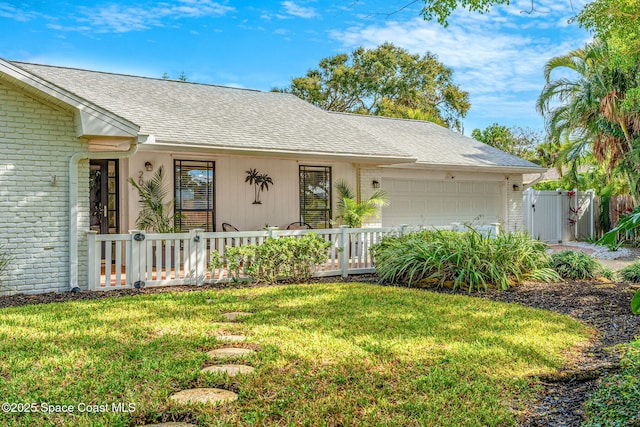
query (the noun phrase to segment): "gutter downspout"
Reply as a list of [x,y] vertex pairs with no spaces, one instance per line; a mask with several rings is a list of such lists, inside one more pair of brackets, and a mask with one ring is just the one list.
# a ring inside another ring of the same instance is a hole
[[75,292],[81,291],[78,285],[78,185],[79,187],[78,166],[80,161],[90,159],[116,159],[129,158],[137,152],[138,148],[138,142],[134,140],[127,151],[105,152],[78,152],[71,156],[69,163],[69,263],[69,273],[70,291]]
[[542,180],[546,172],[541,172],[538,177],[532,181],[525,184],[530,188],[531,188],[536,184]]

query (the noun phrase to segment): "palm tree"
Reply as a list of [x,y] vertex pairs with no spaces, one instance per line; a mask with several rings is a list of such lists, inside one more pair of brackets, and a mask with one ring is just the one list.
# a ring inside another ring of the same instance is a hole
[[354,193],[350,185],[345,180],[340,180],[335,185],[338,192],[339,198],[337,202],[338,215],[337,219],[341,220],[344,224],[351,228],[357,228],[361,227],[363,221],[369,217],[375,215],[379,208],[388,204],[386,197],[386,193],[382,190],[377,190],[365,201],[358,202]]
[[[629,184],[634,201],[638,203],[638,180],[640,170],[637,163],[627,156],[634,152],[634,140],[640,133],[640,118],[637,113],[627,111],[621,107],[626,91],[637,84],[633,73],[620,70],[610,65],[607,44],[597,40],[584,48],[572,51],[565,55],[553,58],[545,65],[544,72],[546,84],[537,101],[537,109],[546,117],[549,143],[564,143],[558,159],[560,163],[569,163],[574,171],[585,154],[591,152],[598,162],[607,165],[610,173],[616,168],[624,174]],[[563,72],[570,71],[575,78],[563,77],[552,79],[557,71]]]
[[167,190],[164,184],[164,169],[161,165],[152,178],[139,184],[134,179],[130,178],[129,183],[138,191],[141,210],[136,221],[136,226],[140,229],[150,232],[163,233],[170,233],[175,232],[175,221],[181,218],[180,214],[174,212],[174,199],[166,203]]

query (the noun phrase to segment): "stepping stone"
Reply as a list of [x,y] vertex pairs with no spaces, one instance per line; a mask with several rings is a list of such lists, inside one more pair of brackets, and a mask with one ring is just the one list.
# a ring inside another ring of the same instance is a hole
[[203,403],[218,404],[237,400],[238,396],[236,393],[227,390],[216,388],[196,388],[180,391],[170,396],[169,399],[179,403],[187,404],[192,403]]
[[253,313],[247,312],[229,312],[227,313],[223,313],[222,315],[230,321],[234,321],[241,317],[250,315]]
[[238,325],[237,323],[229,322],[213,322],[213,325],[222,329],[232,329],[237,327]]
[[257,352],[251,349],[243,348],[225,347],[227,348],[221,348],[209,351],[207,354],[209,358],[216,359],[220,359],[230,357],[240,357],[248,355],[254,354]]
[[210,366],[205,368],[200,372],[207,373],[225,373],[232,377],[243,374],[250,374],[254,372],[254,368],[250,366],[244,365],[237,365],[231,364],[229,365],[220,365]]
[[215,338],[220,341],[227,342],[243,342],[246,340],[246,336],[240,335],[223,335],[221,336],[216,336]]
[[196,427],[196,425],[188,423],[182,422],[165,422],[167,423],[149,424],[144,425],[141,427]]

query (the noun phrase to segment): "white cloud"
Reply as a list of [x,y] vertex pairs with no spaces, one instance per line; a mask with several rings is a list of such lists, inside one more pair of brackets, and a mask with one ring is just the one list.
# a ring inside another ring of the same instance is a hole
[[75,18],[79,25],[49,25],[50,28],[69,31],[79,31],[110,32],[122,33],[133,31],[141,31],[156,27],[162,27],[170,25],[168,21],[187,18],[194,18],[224,15],[235,10],[235,8],[207,0],[180,0],[170,3],[158,3],[152,7],[134,6],[125,6],[118,4],[113,4],[97,8],[79,7],[80,17]]
[[20,9],[15,7],[8,3],[0,2],[0,18],[6,18],[22,22],[26,22],[35,19],[39,17],[45,17],[41,14],[36,12]]
[[[438,24],[417,18],[356,25],[346,29],[331,31],[328,35],[342,44],[341,53],[359,46],[371,48],[390,42],[413,53],[423,54],[429,51],[437,55],[441,62],[454,69],[454,80],[462,89],[470,92],[472,111],[480,111],[476,116],[496,117],[493,121],[501,122],[500,115],[506,115],[506,121],[521,116],[524,125],[535,113],[535,100],[544,83],[542,72],[545,63],[552,58],[584,45],[588,36],[575,25],[559,34],[558,21],[570,10],[569,1],[565,7],[554,9],[555,2],[551,0],[536,0],[537,7],[545,8],[551,12],[532,17],[497,9],[488,14],[480,15],[463,11],[456,11],[449,20],[449,26],[444,28]],[[528,3],[523,0],[509,7],[514,10],[521,3]]]
[[301,18],[309,19],[318,16],[314,8],[306,7],[299,6],[299,5],[292,1],[284,1],[281,5],[285,8],[285,12],[290,15]]

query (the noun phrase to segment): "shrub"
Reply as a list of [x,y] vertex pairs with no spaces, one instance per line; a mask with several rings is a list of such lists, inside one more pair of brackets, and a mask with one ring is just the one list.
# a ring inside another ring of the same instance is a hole
[[585,406],[585,419],[584,427],[608,426],[633,426],[640,425],[640,341],[635,341],[630,344],[625,356],[621,361],[622,369],[615,374],[605,378],[602,384],[593,394]]
[[622,280],[635,283],[640,283],[640,262],[637,261],[624,268],[619,271],[619,274]]
[[[578,280],[593,279],[603,274],[607,275],[607,270],[592,256],[583,252],[568,250],[564,250],[551,255],[551,266],[562,278]],[[613,274],[609,273],[610,277]]]
[[638,290],[632,299],[631,304],[632,314],[636,315],[640,314],[640,290]]
[[433,282],[439,286],[450,282],[454,289],[459,287],[471,290],[487,289],[490,285],[506,290],[513,284],[519,283],[526,279],[549,281],[560,280],[559,276],[547,266],[549,261],[545,252],[546,244],[529,239],[526,234],[518,233],[503,234],[491,239],[472,229],[463,233],[439,230],[428,230],[397,238],[388,237],[372,247],[372,255],[375,261],[376,271],[381,281],[411,285],[420,281]]
[[[227,268],[235,279],[239,279],[241,268],[254,282],[272,284],[280,280],[287,279],[295,281],[304,281],[310,278],[315,270],[315,266],[326,259],[327,250],[331,244],[313,232],[299,238],[293,237],[284,237],[276,239],[268,239],[260,244],[226,248]],[[214,251],[212,255],[211,266],[218,267],[222,264],[218,253]]]

